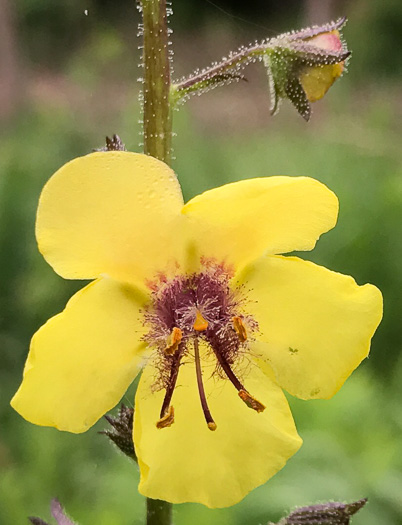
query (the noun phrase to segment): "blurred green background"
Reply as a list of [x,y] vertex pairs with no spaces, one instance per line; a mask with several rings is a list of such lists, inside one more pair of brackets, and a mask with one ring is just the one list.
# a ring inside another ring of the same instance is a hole
[[[402,356],[401,324],[402,256],[402,157],[400,152],[402,112],[401,88],[402,10],[401,0],[291,0],[286,1],[176,0],[171,25],[174,30],[175,75],[179,76],[222,56],[241,44],[310,23],[319,23],[346,13],[350,20],[343,34],[354,54],[347,74],[314,109],[312,121],[307,125],[287,103],[276,117],[269,117],[269,95],[264,69],[260,63],[246,71],[249,82],[230,86],[190,101],[175,117],[174,165],[186,198],[223,183],[247,178],[279,174],[312,176],[324,182],[340,197],[340,215],[337,227],[321,239],[315,251],[302,256],[356,278],[358,283],[373,282],[383,290],[385,304],[384,319],[374,339],[370,358],[359,368],[333,400],[304,402],[289,399],[304,446],[277,476],[232,508],[213,511],[192,503],[175,507],[175,524],[256,525],[278,520],[289,507],[320,501],[369,498],[369,505],[353,520],[356,525],[397,525],[402,523]],[[137,494],[138,470],[109,446],[97,432],[105,426],[102,421],[84,435],[73,435],[31,425],[13,412],[8,403],[19,383],[31,335],[47,318],[62,310],[66,301],[83,283],[62,281],[38,254],[34,237],[35,212],[41,188],[52,173],[68,160],[102,146],[105,134],[119,133],[130,150],[139,151],[138,54],[137,24],[139,19],[134,0],[14,0],[0,0],[0,513],[0,525],[26,524],[28,514],[49,518],[49,500],[56,495],[81,525],[131,525],[143,523],[144,499]],[[132,391],[124,401],[131,405]]]

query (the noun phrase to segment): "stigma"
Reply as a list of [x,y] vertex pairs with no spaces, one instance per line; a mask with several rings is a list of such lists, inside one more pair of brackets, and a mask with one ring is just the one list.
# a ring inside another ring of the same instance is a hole
[[145,324],[150,328],[144,339],[154,351],[155,360],[158,376],[155,380],[154,390],[166,390],[156,428],[167,429],[174,424],[175,414],[172,403],[181,365],[185,365],[191,358],[195,364],[195,375],[201,408],[207,428],[212,431],[219,431],[219,422],[215,421],[209,407],[204,387],[204,382],[200,351],[200,342],[208,356],[213,356],[216,363],[213,375],[229,381],[237,392],[238,398],[249,408],[260,414],[267,408],[248,391],[238,370],[243,357],[249,350],[250,341],[259,324],[247,312],[245,306],[247,302],[242,289],[232,285],[230,273],[221,265],[208,264],[198,273],[177,276],[171,280],[165,279],[153,286],[152,301],[145,311]]

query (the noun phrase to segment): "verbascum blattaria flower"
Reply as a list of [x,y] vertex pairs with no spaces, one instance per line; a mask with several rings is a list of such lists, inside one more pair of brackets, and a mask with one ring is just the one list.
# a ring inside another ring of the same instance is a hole
[[284,253],[313,249],[319,236],[336,226],[339,200],[326,186],[311,178],[281,176],[244,180],[210,190],[184,203],[177,177],[167,165],[148,156],[121,151],[95,152],[69,162],[54,174],[43,189],[38,207],[36,233],[40,251],[56,272],[64,278],[94,280],[71,298],[63,312],[50,319],[33,337],[21,385],[11,404],[29,422],[75,433],[84,432],[118,403],[138,373],[143,369],[136,395],[133,438],[141,474],[139,489],[144,496],[176,503],[197,501],[212,508],[233,505],[276,473],[301,445],[283,389],[302,399],[329,399],[369,352],[370,341],[382,316],[382,295],[374,285],[358,286],[352,278]]

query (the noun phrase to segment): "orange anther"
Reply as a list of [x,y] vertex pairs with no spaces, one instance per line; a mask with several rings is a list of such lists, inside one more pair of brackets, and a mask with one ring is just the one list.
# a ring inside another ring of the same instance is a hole
[[173,406],[169,406],[169,407],[165,412],[164,416],[156,422],[156,427],[159,429],[170,427],[174,422],[174,408]]
[[217,429],[217,426],[215,422],[209,422],[207,426],[208,426],[209,430],[214,431]]
[[197,308],[196,313],[196,317],[193,326],[194,330],[199,331],[205,331],[208,327],[208,322],[202,315],[201,313]]
[[247,332],[241,317],[236,316],[232,318],[233,327],[237,334],[239,339],[241,342],[245,342],[247,339]]
[[238,393],[239,397],[245,402],[248,407],[258,412],[262,412],[264,411],[266,407],[245,390],[240,390]]
[[182,340],[182,332],[180,328],[176,327],[174,327],[172,331],[167,340],[167,345],[165,349],[164,350],[166,354],[171,355],[172,355],[177,351],[178,347]]

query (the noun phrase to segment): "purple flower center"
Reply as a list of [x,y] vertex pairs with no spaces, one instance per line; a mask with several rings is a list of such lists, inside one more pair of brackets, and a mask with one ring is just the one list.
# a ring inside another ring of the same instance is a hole
[[180,364],[184,356],[192,356],[195,362],[197,384],[205,419],[209,428],[214,431],[216,427],[208,406],[203,385],[199,346],[200,341],[204,342],[209,351],[216,359],[215,373],[230,380],[237,390],[240,398],[251,408],[261,413],[265,407],[251,395],[243,385],[234,369],[239,360],[247,352],[250,337],[258,328],[258,324],[246,311],[247,300],[241,286],[233,287],[230,273],[224,266],[209,262],[204,264],[201,272],[188,275],[179,275],[170,280],[160,278],[157,284],[152,286],[151,302],[144,313],[145,323],[149,330],[144,339],[154,351],[154,359],[158,374],[154,387],[155,390],[165,389],[166,393],[157,425],[158,429],[170,426],[174,421],[174,409],[171,403],[179,372]]

